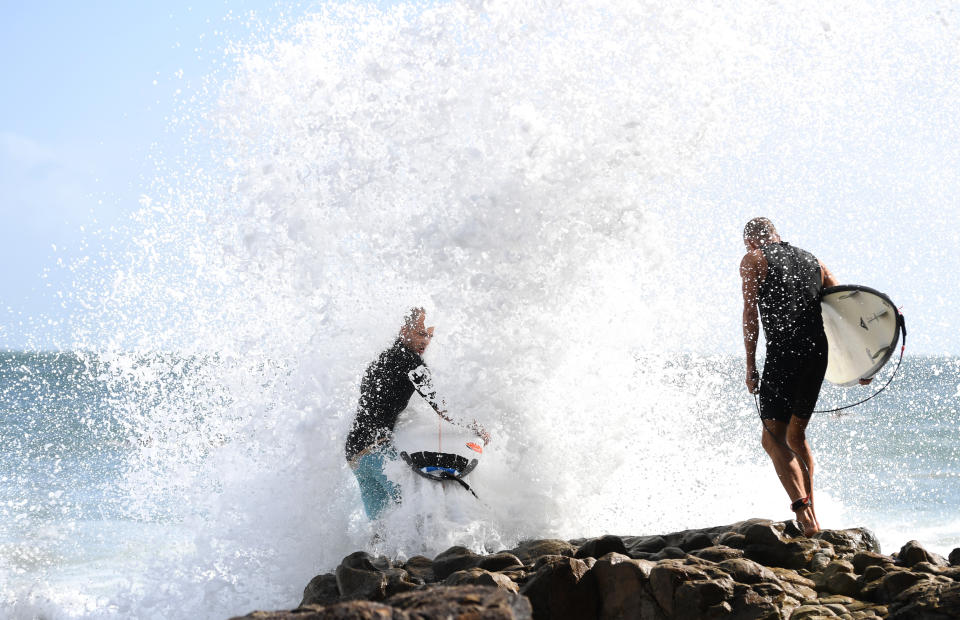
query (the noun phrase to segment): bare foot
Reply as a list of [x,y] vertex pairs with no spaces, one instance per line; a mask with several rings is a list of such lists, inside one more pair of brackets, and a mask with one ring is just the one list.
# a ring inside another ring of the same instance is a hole
[[820,531],[812,506],[806,505],[795,512],[797,520],[805,536],[811,537]]

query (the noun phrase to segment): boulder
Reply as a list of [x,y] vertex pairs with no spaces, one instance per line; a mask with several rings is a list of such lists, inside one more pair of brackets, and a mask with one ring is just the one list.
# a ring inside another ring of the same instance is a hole
[[517,556],[507,552],[502,552],[482,557],[476,567],[492,572],[499,571],[519,569],[523,567],[523,564]]
[[677,593],[681,586],[687,582],[707,579],[708,575],[699,568],[687,565],[678,560],[665,560],[657,563],[651,571],[649,580],[651,591],[657,603],[668,617],[674,614],[676,607]]
[[566,556],[571,557],[576,553],[576,547],[570,543],[565,541],[552,539],[524,541],[510,552],[525,564],[532,564],[540,557],[550,555]]
[[480,568],[475,567],[465,570],[456,572],[447,577],[443,584],[452,586],[465,585],[476,585],[501,588],[510,592],[515,593],[519,592],[519,586],[508,577],[500,573],[491,572]]
[[927,562],[939,566],[945,566],[948,564],[946,560],[937,554],[927,551],[917,540],[911,540],[902,547],[897,555],[897,564],[908,567],[912,567],[921,562]]
[[815,541],[808,539],[794,539],[768,544],[748,543],[744,550],[745,557],[768,566],[776,566],[793,569],[805,568],[810,564],[819,548]]
[[598,560],[591,570],[596,580],[600,600],[599,619],[604,620],[608,619],[653,617],[656,606],[649,594],[647,586],[650,573],[655,564],[649,561],[632,559],[625,555],[617,553],[609,553]]
[[888,572],[884,566],[878,565],[873,565],[865,568],[863,572],[862,580],[865,584],[881,578]]
[[678,546],[685,552],[689,552],[713,546],[713,540],[707,533],[700,531],[695,531],[687,534],[681,539]]
[[892,620],[922,619],[941,620],[960,618],[960,582],[952,582],[945,584],[930,580],[916,584],[899,594],[895,603],[890,606],[890,613],[888,617]]
[[717,539],[716,544],[742,550],[746,543],[746,536],[741,533],[733,531],[729,531],[722,534]]
[[583,543],[576,552],[574,557],[583,559],[588,557],[599,558],[611,552],[619,553],[625,555],[628,553],[625,545],[623,539],[617,536],[609,535],[596,538],[590,539]]
[[356,552],[344,558],[335,573],[336,584],[342,600],[357,600],[378,601],[383,600],[386,596],[388,578],[383,570],[390,564],[383,558],[374,558],[365,552]]
[[691,556],[714,562],[721,562],[729,559],[740,558],[744,555],[743,550],[721,545],[716,545],[703,548],[690,552]]
[[309,605],[292,611],[277,611],[271,612],[257,611],[242,617],[235,618],[231,620],[411,620],[407,614],[388,605],[381,603],[366,601],[349,601],[326,606]]
[[432,566],[435,580],[441,581],[451,574],[457,571],[476,566],[482,557],[463,546],[455,546],[446,550],[434,558]]
[[872,566],[885,566],[894,564],[894,559],[879,553],[868,551],[862,551],[855,554],[851,560],[854,570],[858,574],[863,574],[867,567]]
[[627,550],[626,554],[635,557],[639,554],[655,554],[668,545],[667,540],[662,536],[633,536],[622,538]]
[[551,561],[544,562],[537,571],[521,588],[520,593],[529,598],[535,619],[570,620],[590,620],[596,618],[599,607],[599,596],[596,579],[585,561],[569,557],[560,557]]
[[411,577],[415,579],[419,579],[426,583],[431,583],[437,581],[433,569],[433,561],[424,556],[419,555],[409,558],[403,565],[404,570],[406,570]]
[[954,548],[949,554],[948,558],[950,566],[960,566],[960,548]]
[[719,563],[718,567],[724,570],[734,581],[744,584],[755,584],[761,582],[778,582],[776,575],[769,569],[753,561],[743,558],[734,558],[725,560]]
[[881,551],[879,543],[872,531],[866,528],[852,528],[843,530],[824,530],[814,535],[814,538],[831,544],[838,555],[851,555],[861,551],[869,551],[877,553]]
[[438,586],[401,594],[389,598],[386,603],[407,615],[410,619],[442,618],[478,620],[531,620],[532,612],[530,602],[522,596],[493,587],[475,586]]
[[304,590],[303,596],[300,606],[313,605],[330,605],[339,601],[340,597],[336,576],[332,574],[317,575],[310,581]]

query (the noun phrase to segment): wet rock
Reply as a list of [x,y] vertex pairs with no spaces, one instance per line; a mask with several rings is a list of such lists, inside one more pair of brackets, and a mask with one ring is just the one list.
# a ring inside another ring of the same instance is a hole
[[651,571],[649,580],[651,591],[660,607],[668,616],[674,613],[677,592],[684,583],[697,580],[706,580],[708,576],[705,572],[695,567],[687,565],[678,560],[665,560],[658,563]]
[[721,562],[729,559],[740,558],[744,555],[742,550],[729,547],[722,545],[708,547],[693,551],[689,555],[713,562]]
[[387,576],[386,591],[386,596],[389,597],[396,594],[413,590],[423,587],[423,581],[416,578],[411,578],[407,571],[399,568],[390,568],[383,572]]
[[[794,539],[796,540],[783,541],[771,544],[762,544],[748,543],[744,550],[745,557],[758,562],[767,566],[776,566],[794,569],[804,568],[809,565],[819,548],[814,541],[807,539]],[[750,538],[748,534],[748,542]]]
[[443,618],[471,620],[529,620],[532,616],[531,604],[526,598],[497,588],[467,585],[469,586],[438,586],[397,595],[385,601],[411,619]]
[[667,559],[680,559],[685,558],[687,554],[683,550],[678,547],[669,546],[662,549],[658,552],[650,557],[650,560],[657,561]]
[[861,551],[880,553],[880,545],[874,533],[866,528],[852,528],[843,530],[824,530],[815,535],[814,538],[830,543],[834,548],[838,555],[851,555]]
[[954,548],[949,554],[948,558],[950,566],[960,566],[960,548]]
[[735,589],[735,584],[732,579],[726,578],[722,579],[711,579],[703,581],[688,581],[680,584],[675,592],[673,604],[676,617],[681,618],[700,618],[711,615],[724,607],[731,609],[728,599],[732,599]]
[[851,560],[854,570],[857,574],[863,574],[867,567],[872,566],[885,566],[893,564],[893,559],[876,552],[862,551],[855,554]]
[[434,578],[438,581],[442,581],[451,574],[457,571],[475,567],[481,559],[479,555],[462,546],[455,546],[446,550],[434,558],[432,568],[433,568]]
[[390,565],[382,558],[375,558],[364,552],[356,552],[344,558],[335,573],[336,584],[343,600],[356,600],[379,601],[386,597],[387,576],[382,570]]
[[336,576],[332,574],[317,575],[310,581],[304,590],[303,596],[300,606],[313,605],[330,605],[340,600],[340,593],[337,584]]
[[947,561],[939,555],[928,551],[916,540],[911,540],[902,547],[897,555],[897,564],[908,567],[912,567],[921,562],[927,562],[934,565],[943,566],[947,566]]
[[951,582],[946,584],[935,582],[931,580],[914,585],[901,593],[894,604],[890,606],[890,613],[889,618],[896,620],[918,619],[941,620],[960,618],[960,582]]
[[770,582],[774,582],[778,581],[777,577],[772,571],[761,565],[748,559],[740,558],[735,558],[722,561],[717,566],[724,570],[734,581],[744,584],[754,584],[765,581]]
[[412,578],[419,579],[426,583],[431,583],[436,581],[433,569],[433,561],[423,556],[418,555],[410,558],[404,563],[403,567]]
[[696,531],[687,534],[681,539],[678,546],[685,552],[689,552],[713,546],[713,540],[707,533],[700,531]]
[[862,593],[864,597],[878,603],[888,603],[892,601],[902,592],[922,581],[930,580],[930,576],[925,574],[906,571],[891,571],[881,579],[864,587]]
[[815,604],[809,605],[802,605],[795,608],[790,616],[790,620],[802,620],[826,617],[836,617],[836,613],[824,606]]
[[864,568],[862,578],[865,584],[881,578],[887,573],[887,569],[883,566],[879,565],[872,565]]
[[492,572],[523,568],[523,564],[517,556],[507,552],[501,552],[495,554],[483,557],[476,566],[479,568]]
[[576,547],[566,541],[551,539],[525,541],[510,552],[521,560],[525,564],[531,564],[535,562],[537,558],[544,556],[551,555],[565,556],[572,557],[576,551]]
[[580,546],[576,552],[574,557],[583,559],[588,557],[599,558],[611,552],[627,555],[627,550],[623,540],[619,536],[607,535],[601,537],[588,540]]
[[499,573],[495,573],[476,567],[465,570],[456,572],[447,577],[443,584],[452,586],[467,585],[476,585],[501,588],[510,592],[515,593],[519,592],[519,586],[508,577]]
[[545,562],[521,589],[520,593],[529,598],[535,619],[569,620],[588,620],[596,618],[599,605],[599,595],[595,576],[591,572],[587,563],[579,559],[568,557],[562,557],[553,561]]
[[758,523],[750,526],[744,531],[745,539],[747,546],[754,545],[779,546],[782,541],[781,535],[774,525],[769,523]]
[[411,620],[407,614],[388,605],[381,603],[366,601],[349,601],[326,606],[311,605],[291,611],[278,611],[270,612],[258,611],[234,620]]
[[604,620],[609,619],[655,617],[655,605],[648,594],[649,575],[655,564],[649,561],[632,559],[625,555],[617,553],[610,553],[599,559],[591,570],[595,577],[600,601],[599,619]]
[[658,552],[669,545],[663,536],[642,536],[640,537],[624,537],[622,539],[627,549],[627,555],[635,557],[639,554],[653,554]]
[[729,531],[722,534],[717,539],[716,544],[742,550],[746,543],[746,537],[744,534],[733,531]]

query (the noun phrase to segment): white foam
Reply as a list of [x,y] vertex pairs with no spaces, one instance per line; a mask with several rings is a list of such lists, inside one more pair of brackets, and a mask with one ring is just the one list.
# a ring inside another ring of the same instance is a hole
[[[707,4],[462,2],[418,9],[336,5],[241,50],[235,75],[211,86],[217,100],[199,108],[192,148],[204,157],[170,164],[136,218],[130,250],[82,283],[75,295],[93,310],[77,327],[78,340],[107,360],[134,448],[126,481],[130,515],[192,532],[194,548],[155,562],[145,555],[117,565],[130,581],[95,605],[64,603],[63,616],[215,617],[297,605],[304,584],[354,549],[367,548],[399,557],[439,551],[454,543],[492,551],[529,537],[656,533],[782,512],[783,494],[758,448],[759,432],[738,383],[728,388],[708,364],[672,365],[662,353],[712,345],[719,313],[738,312],[715,301],[736,296],[736,265],[699,264],[687,244],[726,215],[700,211],[689,189],[718,153],[745,152],[789,120],[799,100],[814,115],[819,104],[838,109],[860,95],[838,78],[851,62],[864,67],[891,54],[885,46],[866,52],[888,19],[851,6],[826,12],[754,2],[730,11]],[[427,355],[451,407],[482,420],[494,437],[471,481],[485,506],[455,487],[428,484],[406,472],[407,501],[383,520],[384,540],[374,548],[342,450],[364,366],[392,341],[406,308],[426,304],[438,334]],[[917,19],[899,14],[895,32],[917,32]],[[676,223],[701,221],[702,231],[677,231]]]

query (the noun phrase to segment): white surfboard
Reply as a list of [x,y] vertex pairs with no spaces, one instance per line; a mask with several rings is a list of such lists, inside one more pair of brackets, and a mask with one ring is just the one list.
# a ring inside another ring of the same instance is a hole
[[890,358],[895,349],[900,336],[902,323],[899,312],[889,297],[873,289],[856,285],[842,285],[824,289],[821,301],[824,328],[829,345],[828,362],[825,378],[832,383],[843,386],[855,385],[862,379],[872,378]]

